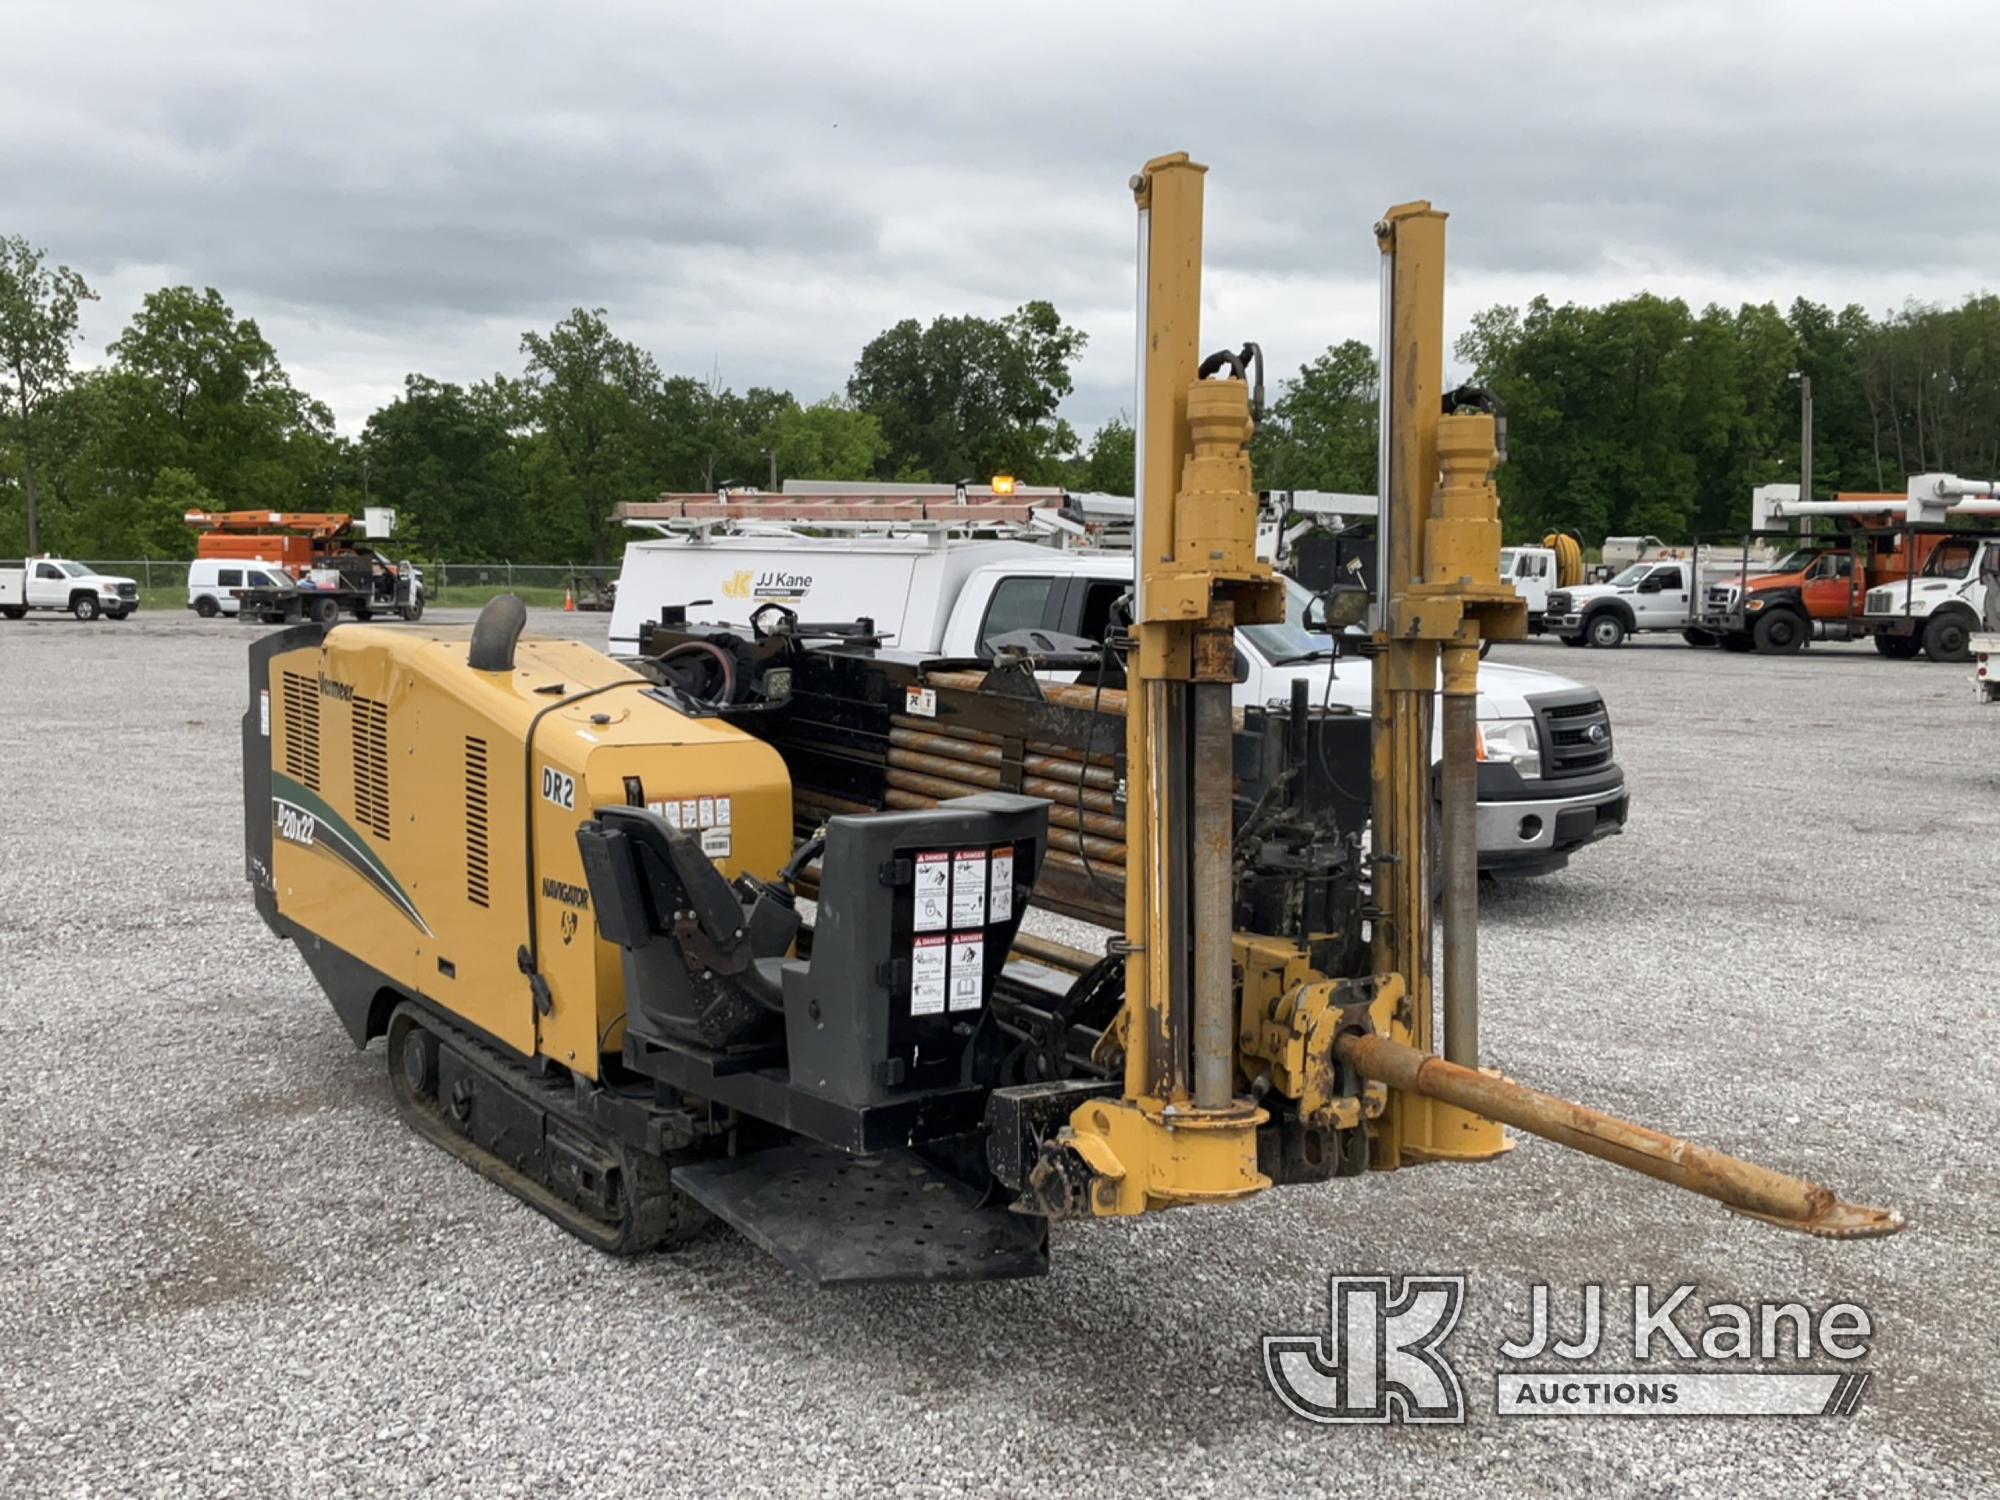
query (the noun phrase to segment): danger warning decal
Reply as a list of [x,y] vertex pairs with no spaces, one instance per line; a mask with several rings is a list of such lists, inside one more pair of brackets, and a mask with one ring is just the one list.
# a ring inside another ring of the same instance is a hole
[[1012,844],[994,847],[991,857],[991,880],[989,922],[996,923],[1010,921],[1012,917],[1014,870],[1014,853]]
[[944,851],[917,854],[914,867],[915,897],[913,928],[918,932],[942,932],[948,927],[950,912],[950,855]]
[[1017,910],[1016,859],[1023,847],[1010,842],[992,845],[909,851],[911,903],[906,931],[910,949],[910,1017],[934,1017],[980,1011],[988,998],[987,958],[990,940],[1003,948]]
[[984,999],[984,933],[953,934],[950,942],[949,1009],[954,1012],[979,1009]]
[[986,899],[987,851],[982,849],[959,850],[953,855],[951,881],[951,920],[954,927],[969,927],[983,925],[986,920]]
[[942,1014],[946,1008],[948,961],[948,939],[943,935],[919,936],[914,939],[912,958],[911,1015],[916,1016]]

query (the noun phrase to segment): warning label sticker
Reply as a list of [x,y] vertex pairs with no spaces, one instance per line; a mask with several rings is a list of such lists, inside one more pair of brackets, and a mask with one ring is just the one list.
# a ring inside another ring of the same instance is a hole
[[918,853],[915,860],[913,929],[919,932],[946,930],[949,924],[950,906],[950,854],[946,851]]
[[911,685],[906,687],[906,712],[911,715],[932,718],[936,717],[936,694],[933,689]]
[[950,939],[950,1011],[977,1010],[983,1001],[984,979],[983,957],[984,939],[982,933],[956,934]]
[[910,1009],[913,1016],[942,1014],[946,1008],[948,961],[948,939],[943,935],[915,938],[912,954],[912,975]]
[[670,826],[692,832],[716,827],[728,828],[732,821],[732,799],[727,796],[648,802],[648,809],[663,818]]
[[701,845],[703,853],[711,858],[726,858],[731,854],[732,846],[731,831],[727,828],[708,828],[702,830],[700,834]]
[[987,854],[984,849],[958,850],[952,859],[951,920],[953,927],[978,927],[986,923],[986,892]]
[[991,858],[991,882],[989,920],[994,923],[1009,921],[1012,915],[1014,854],[1011,844],[994,847]]

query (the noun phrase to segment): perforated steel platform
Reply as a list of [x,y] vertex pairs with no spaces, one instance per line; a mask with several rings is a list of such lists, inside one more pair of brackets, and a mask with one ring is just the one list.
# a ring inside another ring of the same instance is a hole
[[908,1150],[857,1157],[823,1146],[802,1143],[675,1169],[673,1184],[794,1271],[821,1284],[909,1281],[969,1281],[1039,1276],[1048,1269],[1046,1221],[997,1206],[980,1207],[977,1191]]

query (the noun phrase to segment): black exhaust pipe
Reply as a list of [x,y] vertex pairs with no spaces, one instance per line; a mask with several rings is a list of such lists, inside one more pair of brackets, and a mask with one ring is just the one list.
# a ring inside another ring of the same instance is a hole
[[495,597],[482,608],[473,628],[467,664],[474,670],[486,672],[508,672],[514,668],[516,644],[527,623],[526,606],[517,595],[503,594]]

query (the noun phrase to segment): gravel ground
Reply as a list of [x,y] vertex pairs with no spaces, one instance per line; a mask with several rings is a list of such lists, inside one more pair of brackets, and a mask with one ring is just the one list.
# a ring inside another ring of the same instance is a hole
[[[815,1292],[733,1237],[629,1264],[598,1256],[406,1131],[393,1116],[380,1051],[353,1052],[299,960],[257,923],[241,878],[237,743],[244,632],[153,613],[119,626],[45,618],[0,626],[1,1056],[0,1244],[12,1312],[0,1322],[0,1494],[50,1495],[934,1493],[978,1488],[1020,1494],[1906,1493],[1995,1485],[1995,1097],[1999,715],[1975,707],[1965,672],[1830,646],[1793,659],[1732,658],[1647,639],[1611,654],[1525,642],[1500,657],[1580,675],[1606,692],[1635,799],[1631,829],[1552,878],[1488,888],[1482,946],[1490,1059],[1518,1077],[1906,1210],[1914,1226],[1894,1241],[1843,1245],[1798,1239],[1532,1139],[1494,1166],[1419,1169],[1135,1223],[1059,1226],[1050,1278],[1016,1285]],[[1615,1330],[1629,1284],[1698,1282],[1697,1299],[1857,1300],[1874,1312],[1873,1387],[1851,1420],[1499,1420],[1492,1415],[1496,1354],[1541,1279],[1571,1308],[1578,1285],[1605,1282]],[[1464,1428],[1313,1428],[1286,1415],[1260,1378],[1259,1335],[1324,1328],[1327,1273],[1464,1271],[1469,1305],[1452,1344],[1474,1412]],[[589,633],[602,621],[538,614],[538,626]]]

